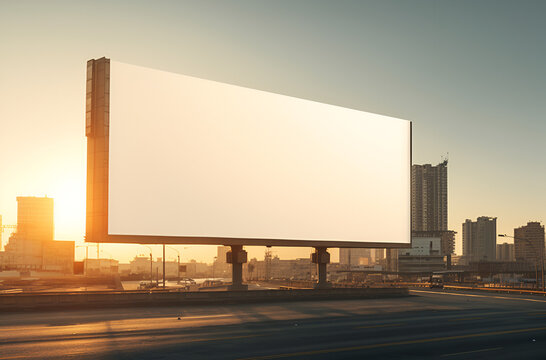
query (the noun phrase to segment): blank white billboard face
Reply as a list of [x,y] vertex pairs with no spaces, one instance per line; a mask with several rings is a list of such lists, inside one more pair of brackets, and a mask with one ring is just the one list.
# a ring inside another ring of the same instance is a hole
[[110,89],[109,207],[108,226],[109,235],[129,235],[294,240],[300,245],[320,241],[354,242],[356,247],[370,242],[410,244],[410,202],[411,124],[407,121],[330,105],[111,61]]

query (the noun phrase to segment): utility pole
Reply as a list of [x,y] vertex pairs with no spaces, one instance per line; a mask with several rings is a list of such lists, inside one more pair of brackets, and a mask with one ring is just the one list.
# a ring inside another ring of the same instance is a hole
[[163,269],[163,289],[165,289],[166,283],[165,263],[165,244],[163,244],[163,257],[162,261]]
[[145,246],[150,250],[150,288],[152,287],[153,281],[153,262],[152,249],[151,247],[147,245],[142,245]]
[[[543,293],[545,290],[544,273],[544,255],[543,253],[544,249],[542,249],[541,254],[541,258],[540,256],[541,262],[541,287]],[[537,282],[537,288],[538,286],[538,280]],[[537,270],[538,272],[538,269]]]
[[270,280],[271,276],[271,270],[272,256],[271,247],[267,246],[269,247],[266,247],[264,259],[265,271],[265,279],[266,281]]
[[216,255],[214,258],[212,269],[212,277],[214,280],[215,272],[215,267],[217,259]]

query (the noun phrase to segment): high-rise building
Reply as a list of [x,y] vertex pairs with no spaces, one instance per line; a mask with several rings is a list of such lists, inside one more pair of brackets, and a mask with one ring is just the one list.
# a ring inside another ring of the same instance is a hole
[[339,260],[341,265],[345,265],[349,267],[366,266],[372,265],[371,253],[371,249],[361,248],[339,248]]
[[231,250],[231,246],[217,246],[217,256],[213,264],[213,269],[216,277],[220,277],[224,276],[226,277],[230,274],[231,268],[230,264],[227,263],[227,253]]
[[54,238],[54,204],[52,198],[44,197],[17,197],[17,232],[18,236],[33,240],[46,241],[52,241]]
[[220,263],[227,263],[227,254],[230,250],[231,249],[230,246],[218,246],[217,249],[217,261]]
[[514,229],[514,234],[515,256],[517,262],[536,263],[542,260],[541,254],[544,254],[545,246],[545,233],[544,226],[537,222],[528,222],[527,225]]
[[448,257],[448,267],[449,265],[451,256],[454,252],[455,246],[455,231],[448,230],[447,165],[448,163],[446,160],[435,166],[429,164],[412,166],[412,180],[411,185],[412,207],[412,238],[418,238],[422,237],[435,238],[439,237],[441,240],[441,255]]
[[429,164],[412,166],[411,197],[412,195],[412,231],[443,231],[448,230],[447,183],[447,159],[441,163],[435,166]]
[[496,260],[499,261],[514,261],[515,259],[515,251],[514,244],[512,243],[505,243],[501,244],[497,244],[496,247]]
[[481,261],[492,261],[496,260],[496,239],[497,235],[496,228],[496,218],[483,216],[479,218],[474,222],[468,219],[462,224],[463,248],[463,255],[467,263]]
[[74,264],[74,241],[54,241],[54,224],[53,199],[45,197],[17,197],[17,231],[13,233],[5,247],[5,251],[0,253],[0,267],[5,269],[59,271],[66,273],[72,273]]

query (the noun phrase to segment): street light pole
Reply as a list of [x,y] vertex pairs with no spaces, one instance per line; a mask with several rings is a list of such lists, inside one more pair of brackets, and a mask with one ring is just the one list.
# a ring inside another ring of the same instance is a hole
[[[500,234],[497,236],[502,237],[507,237],[519,240],[526,241],[533,248],[535,257],[536,280],[536,285],[538,289],[538,257],[536,253],[537,251],[536,247],[534,245],[529,239],[516,237],[505,234]],[[545,272],[544,265],[544,248],[543,248],[539,250],[540,254],[541,268],[541,286],[543,293],[545,290],[545,281],[544,276]],[[515,248],[515,243],[514,246]]]
[[163,269],[163,289],[165,289],[166,283],[165,263],[165,244],[163,244],[163,257],[162,261]]
[[215,271],[215,267],[217,258],[215,255],[214,259],[212,271],[212,277],[214,280]]
[[177,280],[177,284],[180,284],[180,252],[176,249],[172,247],[168,246],[167,247],[177,252],[178,268],[177,275],[178,279]]
[[152,249],[151,247],[147,245],[142,245],[146,247],[150,250],[150,287],[152,287],[153,281],[153,262]]

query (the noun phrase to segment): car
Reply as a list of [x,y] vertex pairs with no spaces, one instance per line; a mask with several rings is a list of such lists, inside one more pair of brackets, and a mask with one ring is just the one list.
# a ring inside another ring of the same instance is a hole
[[433,277],[430,279],[430,283],[429,287],[432,288],[438,288],[442,289],[444,287],[443,280],[442,278],[438,277]]
[[140,281],[138,289],[141,290],[145,290],[150,289],[155,287],[155,284],[153,282],[147,281]]

